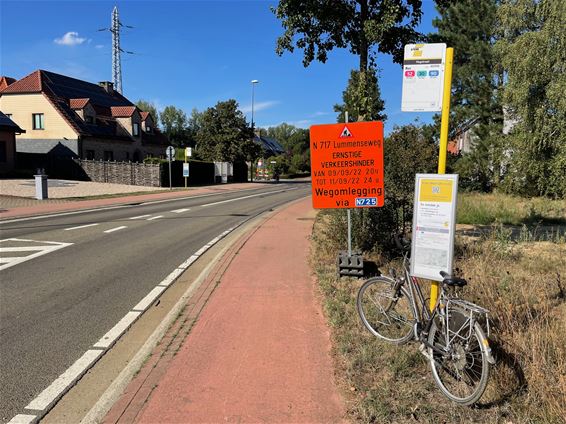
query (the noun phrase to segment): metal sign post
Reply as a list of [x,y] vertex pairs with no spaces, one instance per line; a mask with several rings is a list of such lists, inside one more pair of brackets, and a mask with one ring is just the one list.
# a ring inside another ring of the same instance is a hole
[[352,233],[351,208],[383,207],[384,201],[383,154],[383,122],[356,122],[310,126],[310,139],[313,207],[317,209],[346,209],[348,229],[348,249],[339,253],[337,262],[339,275],[348,276],[363,277],[363,258],[360,252],[352,251]]
[[[348,248],[348,256],[351,257],[352,255],[352,250],[351,221],[351,209],[347,209],[347,228]],[[343,122],[348,123],[349,121],[349,116],[348,111],[345,111],[345,121]]]
[[168,159],[169,171],[169,187],[171,191],[172,189],[172,178],[171,163],[173,159],[175,154],[175,150],[173,146],[168,146],[166,149],[166,155]]
[[187,147],[185,148],[185,152],[184,159],[185,159],[183,167],[183,175],[185,178],[185,188],[187,188],[188,184],[189,170],[188,161],[188,157],[192,157],[192,149],[191,147]]

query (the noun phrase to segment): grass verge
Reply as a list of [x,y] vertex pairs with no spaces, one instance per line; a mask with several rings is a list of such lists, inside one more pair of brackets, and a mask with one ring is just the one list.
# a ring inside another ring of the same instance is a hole
[[[318,277],[326,315],[332,331],[334,357],[341,385],[346,393],[349,413],[358,422],[489,423],[563,423],[566,416],[566,254],[566,244],[563,237],[553,241],[513,240],[511,232],[499,227],[478,237],[457,237],[456,252],[456,265],[470,282],[463,296],[490,309],[493,323],[491,339],[498,363],[493,370],[488,387],[479,405],[473,408],[456,406],[443,397],[435,385],[426,359],[418,353],[417,345],[394,346],[376,339],[362,325],[356,311],[355,302],[357,291],[362,282],[355,279],[336,279],[336,252],[343,248],[336,230],[334,212],[325,211],[318,214],[313,230],[311,263]],[[378,253],[368,258],[375,260],[383,271],[398,264],[386,262]]]

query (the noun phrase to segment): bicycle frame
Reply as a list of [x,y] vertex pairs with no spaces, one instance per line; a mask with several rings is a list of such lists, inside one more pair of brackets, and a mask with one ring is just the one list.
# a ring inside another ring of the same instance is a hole
[[[451,344],[458,338],[468,340],[471,336],[475,322],[474,312],[485,313],[487,318],[487,310],[463,300],[447,298],[443,287],[442,286],[438,297],[432,311],[428,309],[426,300],[421,289],[418,278],[410,275],[407,264],[409,255],[405,255],[403,263],[404,278],[400,280],[401,284],[407,282],[410,295],[410,304],[415,318],[414,333],[415,340],[422,342],[424,345],[443,355],[450,351]],[[462,304],[464,310],[468,310],[469,314],[465,322],[455,331],[450,331],[450,317],[442,312],[448,310],[449,303],[455,303]],[[442,318],[444,335],[446,343],[443,349],[432,345],[428,341],[428,334],[435,319],[438,315]],[[463,335],[460,331],[468,326],[467,334]],[[489,332],[489,323],[487,319]],[[442,303],[443,307],[439,307]]]

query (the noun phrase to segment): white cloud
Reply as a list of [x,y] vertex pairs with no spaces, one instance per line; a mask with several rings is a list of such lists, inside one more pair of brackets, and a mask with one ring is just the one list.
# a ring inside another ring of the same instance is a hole
[[96,49],[101,49],[105,47],[104,45],[98,44],[96,45],[95,46]]
[[319,111],[315,112],[312,116],[312,117],[316,117],[325,116],[333,114],[332,112],[326,112]]
[[53,39],[56,44],[70,46],[79,45],[83,43],[88,40],[85,38],[79,37],[79,36],[78,32],[71,31],[66,33],[60,38]]
[[[259,111],[269,109],[281,103],[278,101],[265,101],[263,102],[255,102],[254,105],[254,112],[258,112]],[[243,113],[250,113],[252,110],[251,104],[245,106],[240,108]]]

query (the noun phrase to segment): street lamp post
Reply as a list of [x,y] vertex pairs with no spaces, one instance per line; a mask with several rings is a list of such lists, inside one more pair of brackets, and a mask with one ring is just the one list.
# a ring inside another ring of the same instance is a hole
[[[251,114],[251,125],[253,133],[252,138],[252,142],[255,137],[254,118],[254,94],[255,84],[259,83],[259,80],[253,79],[255,80],[251,80],[252,88],[252,93]],[[253,169],[254,161],[251,161],[250,172],[250,180],[253,181]]]
[[254,79],[254,80],[251,81],[252,87],[252,94],[251,113],[251,124],[253,130],[254,128],[254,90],[255,84],[259,83],[259,81]]

